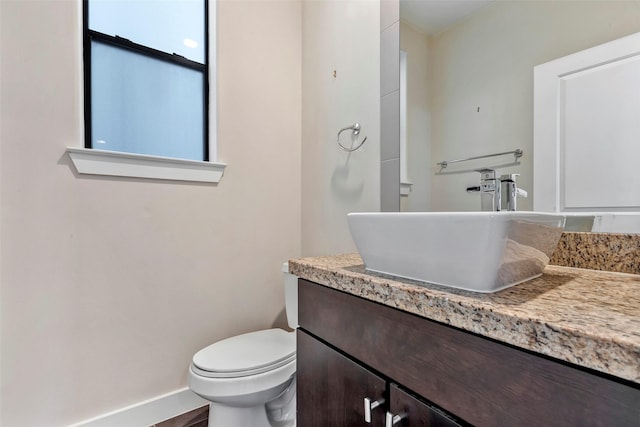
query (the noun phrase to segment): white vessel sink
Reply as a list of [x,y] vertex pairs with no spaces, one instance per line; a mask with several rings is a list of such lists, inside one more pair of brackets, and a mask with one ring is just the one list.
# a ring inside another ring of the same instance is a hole
[[368,271],[380,273],[477,292],[489,293],[498,291],[541,275],[556,247],[564,228],[565,215],[533,212],[427,212],[423,213],[348,213],[348,222],[353,239]]

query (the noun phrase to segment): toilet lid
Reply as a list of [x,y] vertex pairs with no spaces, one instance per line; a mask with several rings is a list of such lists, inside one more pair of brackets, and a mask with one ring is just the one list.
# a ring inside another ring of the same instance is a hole
[[269,371],[289,363],[295,359],[295,352],[296,348],[295,333],[285,331],[281,329],[269,329],[235,336],[215,343],[197,352],[193,358],[193,364],[200,375],[219,378],[247,376]]

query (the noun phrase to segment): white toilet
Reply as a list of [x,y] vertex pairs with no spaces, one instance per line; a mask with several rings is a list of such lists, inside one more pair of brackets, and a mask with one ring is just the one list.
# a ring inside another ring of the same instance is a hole
[[295,380],[296,362],[296,351],[295,329],[297,325],[297,277],[288,273],[288,263],[283,266],[285,293],[285,304],[288,323],[295,332],[288,332],[281,329],[269,329],[240,335],[217,342],[201,350],[194,355],[189,371],[189,386],[192,391],[210,402],[209,427],[295,427],[296,405],[296,384]]

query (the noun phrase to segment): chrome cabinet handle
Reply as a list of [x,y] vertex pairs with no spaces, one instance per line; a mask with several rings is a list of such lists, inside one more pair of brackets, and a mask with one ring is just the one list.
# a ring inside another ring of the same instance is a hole
[[397,415],[387,411],[386,413],[385,422],[385,427],[391,427],[396,424],[400,422],[403,418],[406,418],[406,414]]
[[371,423],[371,414],[372,410],[378,407],[384,403],[386,401],[383,399],[381,399],[374,401],[368,398],[364,398],[364,402],[365,420],[366,423]]

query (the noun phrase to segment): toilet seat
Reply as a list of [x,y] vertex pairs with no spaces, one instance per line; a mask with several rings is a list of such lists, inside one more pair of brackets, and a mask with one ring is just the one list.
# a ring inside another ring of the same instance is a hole
[[215,343],[201,350],[194,355],[191,369],[198,375],[210,378],[235,378],[256,375],[277,369],[295,361],[296,356],[295,352],[296,348],[295,334],[279,329],[269,329],[235,336]]

